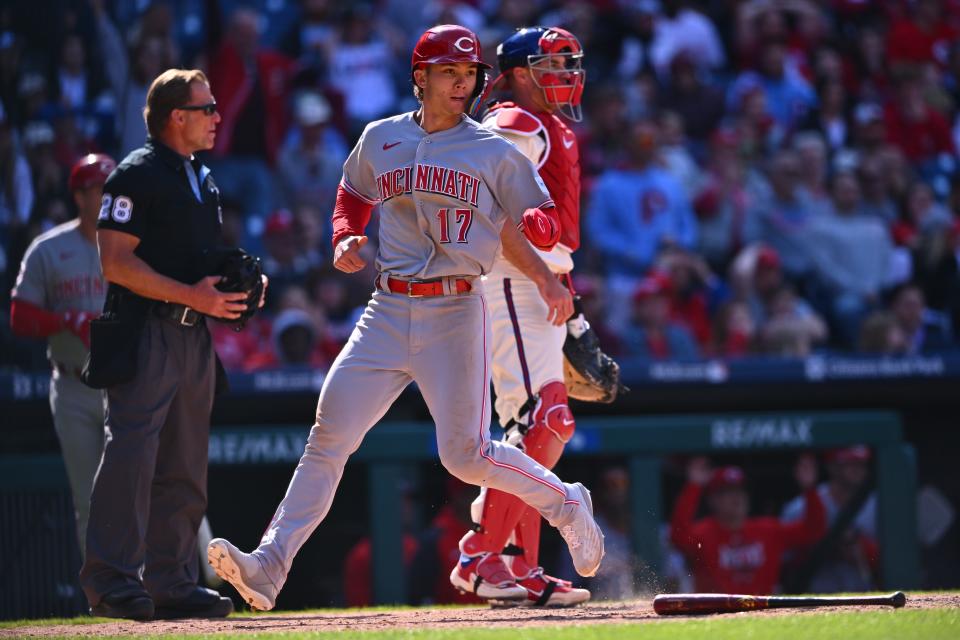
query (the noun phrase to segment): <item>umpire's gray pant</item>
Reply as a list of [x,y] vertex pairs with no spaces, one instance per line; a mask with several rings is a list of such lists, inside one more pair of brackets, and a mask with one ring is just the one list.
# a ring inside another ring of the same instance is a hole
[[92,607],[106,594],[148,592],[158,605],[181,599],[198,586],[197,530],[206,509],[209,424],[215,386],[215,358],[211,337],[204,324],[186,328],[171,320],[151,316],[145,323],[138,352],[138,372],[132,381],[107,389],[106,425],[109,437],[92,491],[85,557],[79,580]]

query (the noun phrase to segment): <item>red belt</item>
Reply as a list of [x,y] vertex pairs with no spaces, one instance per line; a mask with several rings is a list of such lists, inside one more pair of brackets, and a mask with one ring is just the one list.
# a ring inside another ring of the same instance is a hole
[[[470,280],[459,278],[455,279],[455,291],[444,292],[444,279],[440,278],[428,280],[406,280],[388,277],[386,279],[389,290],[394,293],[403,294],[412,297],[427,297],[468,293],[473,289]],[[377,283],[379,288],[381,279],[378,279]]]

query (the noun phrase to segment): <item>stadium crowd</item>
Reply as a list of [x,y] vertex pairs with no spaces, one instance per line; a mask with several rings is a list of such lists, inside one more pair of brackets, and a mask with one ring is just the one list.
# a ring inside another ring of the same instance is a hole
[[[149,81],[171,65],[206,70],[222,117],[214,150],[206,159],[221,190],[226,241],[262,255],[272,284],[267,310],[242,334],[215,327],[218,350],[228,370],[255,371],[273,367],[326,367],[343,344],[373,284],[371,271],[344,276],[330,268],[330,215],[343,160],[366,121],[416,105],[409,83],[409,55],[415,36],[432,23],[460,22],[480,34],[492,63],[496,44],[521,24],[561,25],[578,35],[586,48],[585,120],[573,126],[584,154],[583,246],[576,257],[575,284],[608,351],[625,358],[733,358],[756,354],[798,357],[819,349],[912,355],[949,347],[960,324],[960,174],[957,153],[960,137],[960,3],[955,0],[593,0],[452,0],[337,3],[327,0],[169,0],[163,1],[55,0],[40,14],[26,1],[0,7],[0,305],[5,314],[21,257],[33,237],[75,215],[65,179],[74,160],[88,152],[106,152],[118,160],[142,143],[146,134],[141,111]],[[13,338],[5,317],[0,324],[4,368],[43,368],[40,343]]]

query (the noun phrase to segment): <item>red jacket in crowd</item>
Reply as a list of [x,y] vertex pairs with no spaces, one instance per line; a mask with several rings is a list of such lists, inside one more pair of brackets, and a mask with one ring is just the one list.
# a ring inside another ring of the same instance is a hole
[[734,531],[725,528],[713,517],[694,520],[704,488],[700,484],[688,483],[678,499],[671,523],[671,541],[685,556],[694,573],[695,587],[698,592],[709,592],[759,595],[773,593],[779,581],[783,551],[812,544],[824,534],[826,525],[825,510],[815,488],[805,493],[808,507],[802,520],[786,524],[773,517],[748,518],[740,530]]

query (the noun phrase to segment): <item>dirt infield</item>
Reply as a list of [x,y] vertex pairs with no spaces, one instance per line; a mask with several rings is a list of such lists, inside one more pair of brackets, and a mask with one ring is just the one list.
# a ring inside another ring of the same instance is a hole
[[[484,608],[403,609],[394,611],[358,610],[328,612],[260,614],[250,617],[235,617],[216,621],[196,620],[147,622],[112,622],[91,624],[28,626],[0,630],[0,637],[86,636],[90,637],[123,635],[133,637],[157,634],[177,635],[188,634],[290,632],[399,630],[432,628],[437,629],[482,626],[489,627],[548,626],[639,623],[655,620],[684,619],[680,617],[663,618],[654,614],[649,599],[623,602],[601,602],[570,609],[551,609],[529,608],[496,609]],[[960,608],[960,593],[907,596],[907,609]],[[732,614],[736,616],[775,616],[802,612],[847,611],[861,607],[827,607],[811,610],[777,610]]]

